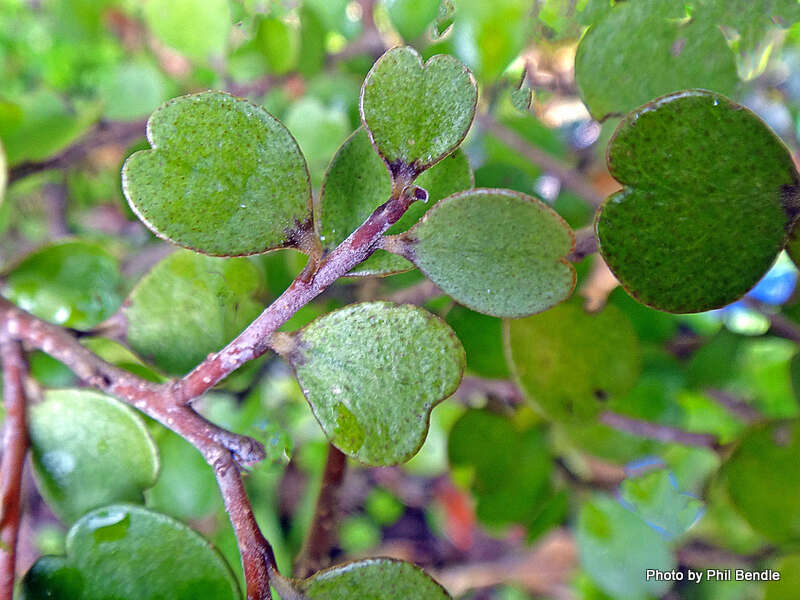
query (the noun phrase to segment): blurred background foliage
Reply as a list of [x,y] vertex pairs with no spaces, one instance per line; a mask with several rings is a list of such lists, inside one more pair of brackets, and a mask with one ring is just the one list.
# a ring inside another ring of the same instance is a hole
[[[596,255],[580,262],[577,298],[543,315],[507,323],[454,304],[413,271],[386,278],[346,278],[299,312],[284,328],[293,331],[319,315],[357,300],[390,299],[419,303],[447,320],[466,347],[468,372],[459,393],[433,411],[430,433],[419,455],[400,467],[364,468],[352,462],[342,489],[343,511],[335,560],[381,554],[411,560],[429,569],[457,597],[478,599],[603,598],[779,599],[800,597],[800,582],[791,567],[798,562],[797,494],[800,483],[794,433],[800,377],[800,297],[795,292],[797,269],[785,255],[745,300],[711,313],[675,316],[641,306],[621,290]],[[42,318],[82,331],[86,345],[108,360],[154,380],[181,373],[229,340],[300,273],[306,257],[290,249],[247,258],[211,259],[173,248],[153,236],[133,215],[121,194],[120,165],[131,152],[146,146],[144,120],[160,103],[179,94],[219,88],[260,103],[289,127],[307,158],[316,195],[335,149],[359,126],[359,87],[374,60],[394,44],[413,44],[425,57],[449,52],[471,67],[480,85],[479,115],[490,115],[500,130],[479,117],[464,144],[477,186],[506,187],[537,196],[554,207],[575,230],[591,224],[594,208],[534,158],[539,152],[561,161],[603,196],[619,188],[606,170],[603,152],[619,118],[594,121],[582,100],[573,69],[578,42],[588,26],[600,26],[619,5],[603,0],[0,0],[0,134],[10,177],[0,212],[2,294]],[[261,527],[288,574],[311,518],[328,447],[288,366],[270,355],[240,370],[202,400],[201,412],[223,426],[264,440],[270,457],[247,476],[247,486]],[[756,111],[796,153],[800,123],[800,27],[787,22],[738,31],[720,17],[713,30],[737,74],[726,93]],[[521,388],[535,398],[564,395],[580,400],[583,389],[611,365],[630,364],[631,381],[619,381],[607,408],[615,414],[716,437],[719,451],[636,437],[595,418],[577,422],[545,418],[520,396],[506,358],[525,349],[512,341],[534,337],[562,369],[550,379],[520,377]],[[158,479],[139,502],[188,523],[218,546],[235,570],[240,570],[236,545],[211,471],[191,445],[152,421],[146,422],[162,459]],[[63,553],[68,508],[27,481],[20,559],[24,571],[39,555]],[[781,585],[710,581],[697,586],[645,583],[642,568],[775,568],[784,565]],[[65,366],[41,353],[31,355],[32,375],[44,389],[79,385]],[[577,328],[583,305],[605,317]],[[523,154],[503,132],[509,132],[531,151]],[[625,343],[602,346],[623,329]]]

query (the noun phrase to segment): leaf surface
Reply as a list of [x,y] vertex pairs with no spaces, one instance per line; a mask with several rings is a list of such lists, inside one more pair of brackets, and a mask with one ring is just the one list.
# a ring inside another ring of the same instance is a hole
[[123,168],[123,189],[132,209],[155,234],[176,244],[213,256],[233,256],[259,253],[293,244],[301,227],[310,217],[310,182],[305,160],[294,138],[280,122],[259,106],[222,92],[210,91],[176,98],[161,106],[148,120],[148,139],[153,149],[138,152],[129,157]]
[[700,312],[725,305],[743,296],[768,270],[782,248],[800,207],[798,176],[787,148],[752,112],[717,94],[693,89],[661,98],[634,111],[621,123],[608,148],[608,169],[625,188],[606,200],[595,223],[600,251],[614,274],[635,298],[647,305],[672,313]]
[[431,408],[455,392],[460,381],[465,361],[464,351],[451,329],[441,320],[419,307],[381,302],[371,302],[351,305],[318,318],[303,329],[278,340],[278,350],[292,365],[315,415],[331,443],[350,456],[370,465],[384,465],[404,462],[417,452],[426,437]]

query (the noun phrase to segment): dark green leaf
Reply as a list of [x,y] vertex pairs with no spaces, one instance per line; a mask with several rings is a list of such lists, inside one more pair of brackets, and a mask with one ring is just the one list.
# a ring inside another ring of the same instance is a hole
[[595,118],[601,119],[611,114],[624,114],[657,97],[686,88],[705,88],[727,95],[733,92],[737,79],[735,60],[713,19],[688,17],[683,2],[616,2],[613,9],[592,25],[579,44],[575,61],[576,78],[582,98]]
[[158,452],[142,421],[131,409],[112,398],[87,390],[55,390],[47,392],[44,402],[33,405],[30,410],[29,427],[34,467],[40,490],[52,509],[67,522],[72,522],[89,510],[109,503],[125,501],[143,502],[142,492],[155,483],[159,467]]
[[455,150],[464,138],[473,120],[477,99],[476,83],[469,70],[451,56],[437,55],[431,58],[423,65],[422,58],[412,47],[390,49],[374,65],[365,79],[361,97],[361,116],[373,143],[394,176],[411,179]]
[[176,98],[159,108],[148,120],[148,138],[153,149],[136,153],[127,160],[123,168],[123,188],[129,203],[140,219],[160,237],[194,250],[216,256],[247,255],[293,244],[299,227],[310,218],[310,185],[305,161],[295,140],[282,124],[260,107],[225,93],[212,91]]
[[450,196],[436,204],[417,225],[399,238],[390,239],[385,247],[408,258],[439,287],[458,302],[479,312],[500,317],[519,317],[544,311],[561,302],[571,294],[575,284],[575,270],[565,258],[575,245],[574,234],[557,213],[535,198],[514,191],[497,189],[475,189]]
[[613,306],[606,306],[600,313],[588,313],[574,300],[543,313],[523,319],[507,321],[505,338],[509,365],[525,395],[548,417],[554,420],[588,420],[606,408],[609,401],[622,396],[632,389],[639,375],[640,365],[638,341],[631,325],[622,312]]
[[262,288],[258,270],[245,258],[228,259],[207,257],[187,251],[177,251],[156,265],[134,288],[124,309],[128,320],[127,339],[134,351],[171,374],[182,374],[203,360],[208,353],[218,350],[242,331],[247,324],[258,315],[262,307],[253,297]]
[[796,554],[790,554],[783,557],[775,568],[780,574],[780,579],[776,581],[771,581],[765,585],[765,590],[764,600],[793,600],[800,595],[800,555]]
[[475,312],[465,307],[455,305],[447,313],[445,320],[450,325],[465,348],[467,369],[480,376],[488,378],[505,379],[509,378],[509,372],[504,355],[503,346],[503,325],[500,319]]
[[800,448],[800,424],[796,421],[757,427],[745,436],[724,466],[722,471],[732,502],[751,526],[774,542],[783,543],[800,539],[800,505],[795,501],[800,493],[800,464],[797,459]]
[[[376,208],[388,200],[391,194],[391,178],[385,165],[370,143],[368,133],[360,127],[344,143],[332,160],[324,179],[318,213],[316,218],[323,248],[331,250],[345,240],[347,236],[365,221]],[[472,187],[472,172],[465,154],[457,149],[453,154],[438,163],[419,177],[416,183],[428,191],[428,203],[417,202],[387,231],[391,234],[405,232],[437,201],[455,192]],[[378,249],[375,254],[353,270],[350,274],[369,275],[384,275],[413,268],[411,264],[402,258]]]
[[647,569],[668,571],[675,567],[675,561],[662,537],[646,524],[640,517],[624,508],[614,499],[604,496],[597,496],[582,507],[578,520],[576,536],[581,565],[601,588],[616,600],[644,600],[653,596],[661,596],[672,584],[667,581],[647,580],[644,575]]
[[78,329],[90,329],[113,314],[123,301],[120,293],[121,279],[116,259],[98,244],[74,240],[49,245],[29,255],[10,272],[3,288],[3,295],[22,308],[41,318],[57,324]]
[[461,378],[465,360],[463,348],[449,327],[442,321],[419,307],[380,302],[352,305],[325,315],[294,334],[283,334],[274,341],[278,350],[292,365],[317,419],[331,442],[345,453],[367,464],[382,465],[404,462],[416,453],[424,441],[432,408],[455,391]]
[[680,313],[697,312],[720,307],[741,297],[765,274],[780,252],[800,206],[798,176],[787,148],[753,113],[721,96],[706,91],[696,90],[674,94],[645,105],[622,121],[609,147],[608,160],[610,173],[626,187],[606,200],[596,223],[601,252],[612,271],[631,294],[641,302],[664,311]]
[[66,557],[45,557],[36,562],[22,581],[22,600],[40,600],[44,598],[92,600],[107,600],[111,598],[145,600],[241,600],[238,585],[229,567],[217,552],[198,534],[176,520],[140,507],[125,505],[113,505],[90,512],[72,526],[66,541]]
[[421,569],[409,563],[392,559],[383,558],[364,560],[340,565],[320,572],[300,583],[300,590],[311,600],[362,600],[366,598],[378,598],[385,600],[448,600],[450,597],[445,590]]

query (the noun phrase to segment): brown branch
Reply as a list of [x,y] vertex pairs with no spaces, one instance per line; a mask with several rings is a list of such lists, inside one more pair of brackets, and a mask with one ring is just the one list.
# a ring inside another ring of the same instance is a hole
[[575,248],[571,254],[566,259],[572,262],[580,262],[586,257],[598,251],[598,245],[593,224],[575,232],[576,236],[576,243]]
[[704,447],[717,450],[718,444],[714,435],[708,434],[693,433],[670,426],[655,423],[607,411],[600,415],[600,422],[614,429],[640,437],[651,439],[667,443],[676,443],[691,446]]
[[744,422],[750,424],[764,419],[761,413],[746,402],[723,390],[719,389],[706,389],[705,394],[722,406],[729,412]]
[[479,124],[505,144],[550,174],[554,175],[562,182],[563,186],[587,201],[590,205],[597,207],[602,204],[603,198],[589,181],[579,172],[572,167],[529,143],[515,132],[499,122],[489,115],[485,114],[477,117]]
[[329,450],[322,478],[322,484],[315,508],[314,517],[302,550],[295,564],[294,573],[296,577],[305,578],[328,565],[330,551],[336,541],[338,523],[340,514],[339,499],[339,494],[346,470],[346,455],[329,443]]
[[72,166],[78,163],[96,149],[106,146],[130,144],[136,140],[145,137],[146,121],[138,121],[136,122],[101,122],[96,125],[93,130],[78,142],[53,157],[40,161],[30,161],[21,163],[11,168],[9,174],[8,183],[10,184],[19,179],[35,173],[51,169],[58,169]]
[[3,370],[3,400],[6,414],[2,445],[3,449],[2,461],[0,470],[0,598],[12,598],[15,580],[16,550],[19,533],[21,510],[21,489],[22,475],[28,444],[24,382],[27,372],[27,367],[19,343],[4,336],[0,339],[0,358]]
[[397,291],[390,295],[388,299],[393,302],[400,304],[414,304],[421,305],[429,300],[445,294],[431,281],[426,278],[424,281],[403,289]]

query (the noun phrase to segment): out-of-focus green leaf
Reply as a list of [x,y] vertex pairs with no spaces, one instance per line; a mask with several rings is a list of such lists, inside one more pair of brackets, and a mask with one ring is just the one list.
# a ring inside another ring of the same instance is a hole
[[362,120],[374,145],[395,177],[413,178],[455,150],[465,136],[473,120],[477,101],[477,90],[475,81],[468,69],[451,56],[436,55],[424,63],[417,51],[409,47],[389,49],[374,65],[365,79],[361,99]]
[[582,506],[578,519],[576,537],[581,565],[600,587],[616,600],[641,600],[662,594],[672,585],[667,581],[647,580],[644,575],[647,569],[668,571],[675,567],[675,560],[662,537],[652,529],[637,515],[625,509],[615,500],[606,496],[597,496]]
[[157,68],[149,63],[139,62],[120,63],[100,85],[100,95],[104,105],[103,116],[108,119],[130,121],[148,116],[152,112],[166,99],[166,86],[163,76]]
[[392,559],[383,558],[363,560],[336,566],[319,572],[300,583],[300,590],[311,600],[360,600],[370,597],[379,597],[383,600],[448,600],[450,597],[445,590],[421,569],[409,563]]
[[225,52],[231,30],[231,16],[228,0],[147,0],[144,6],[144,16],[147,24],[153,32],[162,42],[194,60],[204,62],[215,56],[220,56]]
[[133,350],[170,374],[182,374],[203,360],[208,353],[218,350],[244,329],[258,314],[262,307],[253,297],[262,288],[258,270],[245,258],[228,259],[207,257],[187,251],[177,251],[156,265],[134,288],[124,309],[128,320],[127,338]]
[[49,245],[29,255],[13,268],[7,277],[2,292],[4,296],[22,308],[41,318],[57,324],[78,329],[89,329],[112,315],[123,301],[120,293],[121,277],[116,259],[98,244],[77,240],[70,240]]
[[198,600],[241,600],[241,595],[237,583],[228,565],[206,540],[185,525],[169,517],[135,506],[119,504],[98,509],[87,514],[74,524],[67,537],[65,557],[45,557],[36,562],[21,582],[22,600],[39,600],[43,598],[94,600],[117,598],[144,600]]
[[291,363],[315,415],[330,441],[343,452],[367,464],[384,465],[404,462],[416,453],[424,441],[432,408],[453,393],[459,384],[465,361],[463,348],[450,328],[442,321],[417,306],[380,302],[351,305],[321,317],[294,334],[283,334],[275,340],[276,349]]
[[481,314],[464,307],[457,305],[447,312],[445,319],[453,329],[465,348],[467,369],[482,377],[500,379],[507,379],[509,375],[509,370],[505,359],[503,347],[503,325],[501,319]]
[[278,75],[284,74],[292,68],[297,60],[298,46],[297,34],[288,24],[278,17],[266,17],[259,20],[255,36],[255,43],[266,62],[269,72]]
[[281,123],[261,107],[223,92],[212,91],[175,98],[159,108],[148,120],[148,139],[153,149],[138,152],[129,157],[123,168],[123,189],[131,207],[140,219],[159,236],[184,247],[215,256],[234,256],[258,253],[292,244],[300,226],[310,218],[310,182],[305,160],[294,138]]
[[743,296],[767,272],[785,243],[786,237],[800,206],[800,179],[786,147],[754,114],[720,95],[698,89],[669,95],[640,108],[621,122],[608,149],[608,164],[612,175],[626,187],[606,200],[596,223],[600,251],[614,274],[634,297],[643,303],[668,312],[687,313],[719,308]]
[[506,349],[510,367],[525,395],[550,419],[586,421],[605,409],[609,402],[624,395],[634,387],[640,371],[639,344],[631,325],[622,312],[613,306],[607,306],[599,313],[588,314],[577,302],[569,302],[539,315],[506,322]]
[[139,502],[143,500],[142,492],[155,483],[159,466],[158,452],[141,419],[130,409],[116,400],[89,390],[53,390],[46,393],[45,401],[31,406],[29,424],[33,462],[40,490],[52,509],[67,522],[72,522],[91,509],[115,502]]
[[493,189],[477,189],[454,194],[437,203],[412,230],[387,243],[386,248],[406,257],[439,287],[458,302],[478,312],[499,317],[520,317],[544,311],[566,299],[572,292],[576,279],[574,268],[565,258],[574,246],[574,235],[566,223],[548,206],[532,197],[511,190]]
[[404,40],[413,41],[424,33],[427,27],[439,14],[440,0],[384,0],[389,17],[393,25]]
[[286,125],[295,137],[308,162],[312,184],[318,186],[329,161],[348,134],[350,126],[347,116],[340,108],[327,108],[316,98],[307,96],[292,105],[287,112],[285,118]]
[[304,2],[299,12],[300,22],[300,44],[297,68],[302,75],[307,78],[317,74],[322,68],[325,55],[324,37],[325,33],[324,27],[317,13]]
[[592,25],[579,44],[575,61],[576,78],[582,98],[595,118],[601,119],[611,114],[622,115],[659,96],[689,88],[704,88],[730,96],[738,79],[734,58],[714,20],[687,15],[684,2],[618,2],[607,14]]

